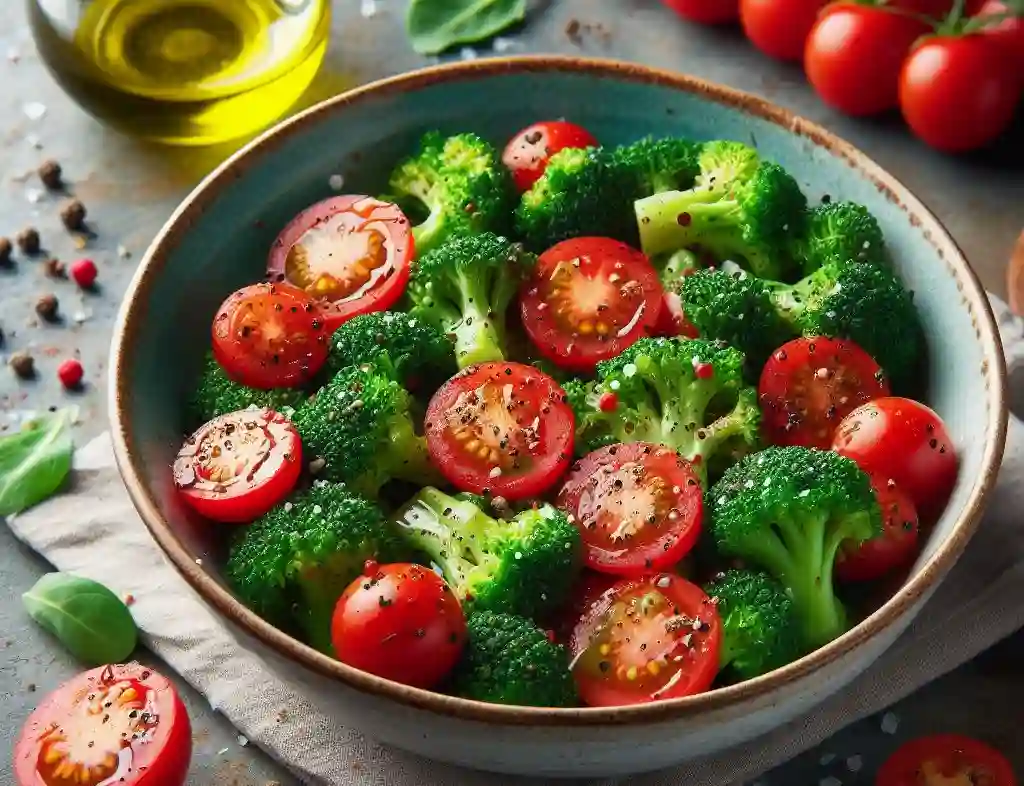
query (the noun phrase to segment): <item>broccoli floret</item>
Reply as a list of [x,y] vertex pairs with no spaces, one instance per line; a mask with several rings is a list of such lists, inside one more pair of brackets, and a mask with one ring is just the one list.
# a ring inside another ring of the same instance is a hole
[[489,143],[475,134],[465,133],[445,138],[440,132],[432,131],[424,136],[416,153],[398,165],[390,177],[389,188],[400,204],[411,199],[419,200],[429,212],[427,219],[412,228],[417,254],[423,254],[455,236],[485,231],[504,232],[508,226],[513,206],[511,178],[497,150]]
[[541,707],[574,707],[578,701],[567,652],[563,646],[552,642],[528,619],[518,616],[480,611],[470,615],[467,621],[468,639],[452,679],[452,692],[464,698],[491,703]]
[[608,445],[616,444],[620,441],[616,431],[613,427],[614,419],[601,408],[601,398],[605,390],[598,381],[590,381],[574,378],[561,383],[566,396],[566,402],[573,411],[575,423],[575,452],[579,456]]
[[315,473],[325,479],[347,483],[358,492],[373,497],[388,480],[399,479],[422,484],[434,482],[440,477],[431,464],[423,437],[417,434],[410,412],[412,398],[401,385],[374,367],[363,365],[346,367],[332,378],[317,394],[296,411],[293,421],[301,437],[306,454],[314,466],[322,460],[322,467]]
[[232,380],[210,351],[206,357],[200,377],[187,404],[188,428],[197,427],[221,415],[246,409],[251,407],[270,408],[288,416],[307,396],[301,389],[285,388],[265,390],[246,387]]
[[578,531],[561,512],[547,504],[521,512],[510,520],[496,520],[471,501],[457,499],[435,488],[428,487],[421,490],[397,516],[399,534],[413,547],[430,557],[440,568],[445,580],[469,608],[535,617],[561,604],[567,597],[581,566],[581,543]]
[[413,313],[454,339],[456,361],[460,369],[487,361],[501,361],[506,358],[505,335],[505,317],[509,306],[517,295],[520,284],[535,261],[533,256],[524,252],[520,246],[492,233],[483,233],[451,240],[419,259],[413,270],[407,292],[413,304]]
[[820,647],[847,630],[847,615],[833,588],[833,567],[838,549],[846,541],[861,542],[883,534],[881,513],[868,477],[853,461],[834,452],[801,447],[772,447],[748,456],[729,469],[707,494],[705,513],[718,548],[723,555],[737,557],[770,572],[784,587],[793,601],[800,624],[803,643],[808,648]]
[[681,286],[686,277],[700,269],[700,265],[697,255],[689,249],[681,249],[670,254],[664,254],[651,259],[652,264],[658,272],[663,288],[668,292],[677,294],[681,293]]
[[325,653],[333,655],[330,638],[331,618],[337,601],[349,584],[359,576],[366,560],[397,561],[404,557],[404,547],[378,508],[343,485],[317,481],[311,488],[293,495],[287,504],[278,506],[244,529],[230,551],[225,570],[229,582],[242,601],[268,621],[286,630],[299,633],[313,646]]
[[808,211],[803,231],[794,245],[794,256],[799,259],[806,274],[833,263],[865,262],[882,266],[888,266],[888,254],[881,229],[873,215],[864,206],[849,202],[826,203]]
[[667,191],[691,188],[700,172],[698,158],[702,148],[700,143],[680,138],[666,138],[662,139],[646,138],[634,143],[619,148],[612,153],[616,161],[631,170],[635,175],[640,186],[637,198]]
[[754,148],[742,143],[730,140],[713,140],[702,145],[697,160],[699,170],[693,188],[694,198],[700,201],[708,201],[709,196],[723,197],[736,187],[753,177],[762,161]]
[[741,679],[751,679],[783,666],[799,658],[803,653],[802,638],[793,602],[775,579],[764,572],[734,569],[718,575],[705,589],[708,595],[717,601],[717,609],[722,623],[723,637],[720,659],[721,668],[730,667]]

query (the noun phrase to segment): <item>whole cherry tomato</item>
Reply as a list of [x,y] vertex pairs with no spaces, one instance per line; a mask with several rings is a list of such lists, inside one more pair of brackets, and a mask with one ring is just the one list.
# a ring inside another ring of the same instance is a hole
[[977,32],[999,43],[1012,60],[1016,63],[1014,71],[1024,79],[1024,14],[1019,13],[1015,16],[1010,16],[1010,7],[1002,0],[988,0],[981,7],[976,15],[979,21],[983,20],[987,17],[998,18],[1002,20],[978,28]]
[[829,0],[740,0],[740,20],[746,36],[759,50],[772,57],[788,61],[800,61],[803,57],[807,38],[817,19],[820,11]]
[[663,0],[664,4],[686,19],[703,24],[723,24],[736,21],[739,16],[739,0]]

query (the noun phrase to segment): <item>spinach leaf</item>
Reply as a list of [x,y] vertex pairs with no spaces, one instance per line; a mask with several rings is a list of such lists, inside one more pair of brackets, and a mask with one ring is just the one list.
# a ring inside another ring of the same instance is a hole
[[26,424],[21,431],[0,438],[0,517],[13,515],[41,502],[56,492],[64,481],[72,467],[73,445],[71,427],[76,415],[74,409],[66,409],[53,413],[49,413]]
[[414,49],[418,54],[431,55],[438,54],[455,45],[474,43],[492,37],[508,27],[524,20],[526,16],[527,0],[411,0],[406,21],[407,33]]
[[126,605],[108,588],[92,580],[65,573],[46,573],[22,598],[29,615],[42,627],[54,635],[78,661],[93,666],[124,662],[136,647],[138,635],[135,623]]

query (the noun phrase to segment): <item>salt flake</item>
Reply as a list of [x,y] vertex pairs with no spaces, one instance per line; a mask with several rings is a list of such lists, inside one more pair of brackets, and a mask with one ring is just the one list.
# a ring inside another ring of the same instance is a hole
[[899,725],[899,719],[897,715],[891,712],[887,712],[881,720],[880,726],[883,733],[891,735],[896,733]]
[[43,118],[47,112],[47,108],[44,104],[37,102],[32,102],[24,105],[24,114],[31,120],[38,120]]
[[846,762],[846,766],[849,771],[853,773],[859,772],[863,766],[863,760],[861,756],[857,755],[854,755],[847,758]]
[[335,191],[340,191],[344,186],[345,180],[343,175],[339,174],[334,174],[330,176],[328,183],[331,189]]
[[362,0],[360,8],[360,13],[362,17],[368,19],[376,16],[378,10],[376,0]]

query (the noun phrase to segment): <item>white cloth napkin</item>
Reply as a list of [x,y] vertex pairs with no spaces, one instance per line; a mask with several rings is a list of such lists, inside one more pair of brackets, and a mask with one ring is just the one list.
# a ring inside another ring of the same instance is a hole
[[[165,559],[136,514],[114,466],[109,436],[101,436],[78,452],[72,489],[8,522],[17,536],[60,569],[99,580],[121,595],[134,595],[132,610],[146,644],[201,693],[251,741],[289,768],[304,783],[343,786],[374,782],[391,786],[491,786],[495,777],[431,762],[396,750],[381,748],[341,723],[330,682],[289,664],[225,626]],[[844,726],[876,712],[963,663],[1024,625],[1024,500],[1024,424],[1014,416],[1011,420],[1003,467],[986,518],[958,564],[911,627],[879,661],[847,689],[806,716],[742,747],[670,770],[619,781],[630,786],[737,786],[823,741]],[[1024,371],[1024,325],[1000,302],[993,299],[1011,369]],[[542,781],[501,777],[501,783],[536,786]],[[590,786],[609,786],[617,781],[595,780]],[[1014,385],[1024,392],[1024,378]]]

